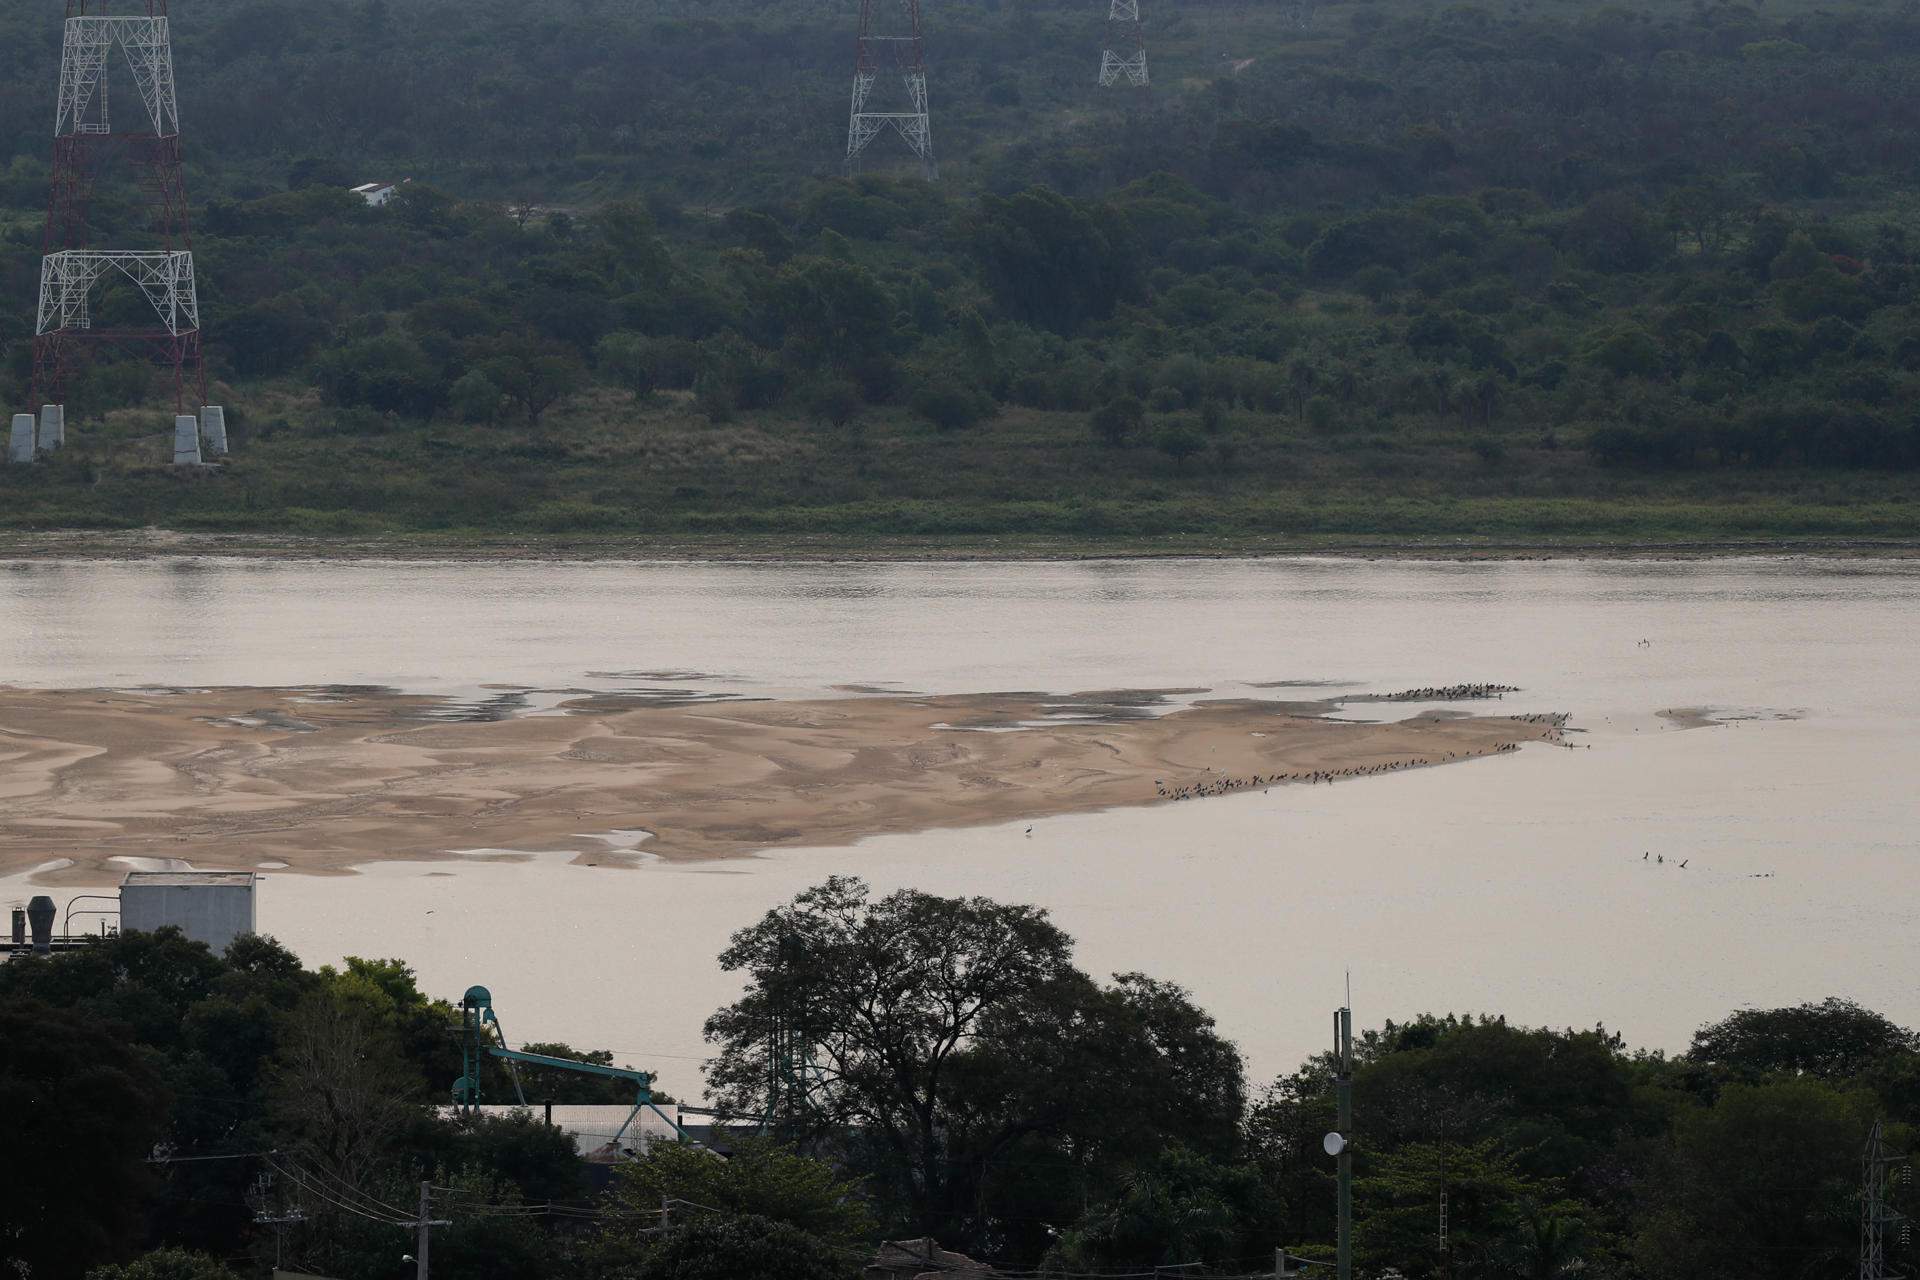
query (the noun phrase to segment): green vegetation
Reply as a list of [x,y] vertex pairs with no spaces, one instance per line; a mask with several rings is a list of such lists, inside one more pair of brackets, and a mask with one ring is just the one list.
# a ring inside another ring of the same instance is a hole
[[[1861,3],[1816,14],[1727,3],[1629,8],[1325,5],[1303,32],[1285,10],[1171,0],[1148,14],[1157,87],[1151,99],[1090,85],[1100,15],[1033,0],[946,5],[928,20],[942,183],[929,186],[886,166],[851,183],[836,177],[848,15],[803,16],[738,0],[617,12],[603,6],[209,0],[175,15],[211,364],[238,448],[218,473],[181,475],[166,467],[161,389],[137,367],[97,365],[68,398],[73,450],[33,468],[0,470],[0,527],[433,534],[1152,539],[1910,537],[1920,532],[1920,229],[1909,191],[1920,16]],[[1,19],[0,285],[4,399],[22,405],[47,149],[37,127],[53,88],[57,23],[16,9]],[[131,192],[108,185],[95,204],[109,229],[135,222]],[[398,200],[370,210],[346,186],[411,175]],[[108,290],[97,315],[137,316],[139,298]]]
[[[221,958],[169,931],[104,938],[79,951],[0,964],[0,1100],[35,1171],[0,1202],[0,1269],[21,1277],[88,1274],[92,1280],[213,1280],[262,1275],[277,1251],[299,1270],[357,1280],[395,1276],[420,1181],[435,1185],[435,1273],[493,1280],[853,1280],[881,1240],[926,1239],[1006,1267],[1066,1277],[1173,1267],[1191,1276],[1256,1272],[1278,1247],[1324,1260],[1334,1234],[1332,1187],[1320,1137],[1334,1125],[1332,1061],[1324,1054],[1250,1092],[1238,1053],[1184,990],[1135,973],[1100,982],[1074,965],[1071,942],[1038,908],[901,891],[876,900],[858,880],[832,878],[736,934],[719,963],[744,977],[743,996],[710,1019],[706,1089],[718,1103],[779,1114],[776,1133],[719,1139],[729,1156],[667,1143],[620,1164],[597,1196],[569,1138],[525,1110],[497,1119],[452,1119],[434,1109],[458,1068],[452,1006],[425,996],[399,961],[358,961],[310,972],[270,939],[241,938]],[[1920,1112],[1920,1036],[1846,1001],[1739,1012],[1702,1029],[1682,1056],[1630,1050],[1614,1032],[1517,1028],[1496,1017],[1423,1016],[1363,1033],[1355,1049],[1357,1275],[1460,1280],[1794,1280],[1844,1271],[1858,1246],[1860,1149],[1876,1120],[1896,1159],[1911,1151]],[[774,1024],[804,1030],[805,1054],[775,1048]],[[1894,1178],[1895,1209],[1920,1211],[1911,1182]],[[1448,1197],[1449,1249],[1435,1233],[1440,1196]],[[1276,1016],[1319,1021],[1283,996]]]

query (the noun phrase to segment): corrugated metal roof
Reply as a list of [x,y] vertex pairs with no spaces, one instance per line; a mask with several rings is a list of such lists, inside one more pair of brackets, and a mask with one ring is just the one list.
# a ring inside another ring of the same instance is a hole
[[120,887],[205,887],[218,886],[251,887],[258,877],[256,873],[243,871],[167,872],[133,871],[125,874]]
[[[632,1104],[554,1104],[551,1109],[553,1125],[573,1136],[579,1154],[586,1156],[610,1143],[619,1133],[626,1148],[643,1148],[651,1141],[676,1138],[674,1126],[651,1109],[644,1109],[634,1117]],[[533,1103],[523,1107],[513,1104],[483,1104],[477,1109],[483,1114],[502,1117],[520,1109],[543,1118],[545,1104]],[[680,1118],[677,1105],[660,1103],[661,1109],[678,1122]],[[458,1113],[458,1107],[440,1107],[441,1116],[450,1118]]]

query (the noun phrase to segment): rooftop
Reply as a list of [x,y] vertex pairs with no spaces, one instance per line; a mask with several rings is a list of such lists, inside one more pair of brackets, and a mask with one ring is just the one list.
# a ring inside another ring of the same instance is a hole
[[133,871],[125,874],[120,888],[137,887],[212,887],[218,886],[251,887],[258,878],[256,873],[248,871]]

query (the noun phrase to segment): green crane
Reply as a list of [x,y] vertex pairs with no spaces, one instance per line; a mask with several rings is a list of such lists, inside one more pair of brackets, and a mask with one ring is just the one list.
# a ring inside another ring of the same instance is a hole
[[[471,986],[462,997],[462,1076],[453,1084],[452,1097],[456,1107],[475,1108],[481,1101],[482,1066],[488,1056],[505,1062],[519,1105],[528,1105],[515,1065],[521,1063],[571,1071],[632,1082],[636,1097],[629,1115],[612,1140],[616,1146],[643,1110],[651,1110],[670,1125],[679,1141],[692,1141],[682,1125],[654,1102],[651,1087],[655,1076],[648,1072],[509,1049],[487,987]],[[679,1113],[758,1122],[764,1131],[770,1128],[772,1118],[676,1104]]]
[[[490,1056],[506,1063],[519,1104],[527,1105],[515,1065],[521,1063],[578,1072],[632,1082],[635,1088],[635,1100],[630,1114],[613,1139],[616,1145],[643,1110],[651,1110],[670,1125],[679,1141],[689,1140],[679,1122],[654,1103],[652,1092],[653,1074],[643,1071],[517,1051],[508,1048],[503,1030],[492,1005],[490,990],[478,985],[468,988],[462,999],[462,1076],[454,1083],[452,1094],[455,1105],[464,1108],[477,1107],[481,1100],[481,1073],[484,1060]],[[704,1111],[694,1107],[681,1110]]]

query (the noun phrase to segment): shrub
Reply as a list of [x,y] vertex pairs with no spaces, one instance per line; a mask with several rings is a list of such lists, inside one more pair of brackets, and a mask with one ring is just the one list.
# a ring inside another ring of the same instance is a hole
[[991,398],[978,388],[950,377],[938,377],[922,383],[910,399],[913,411],[942,432],[969,427],[990,416],[995,408]]

